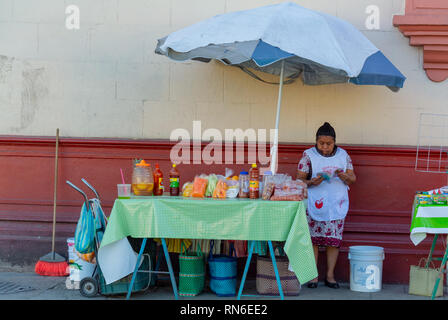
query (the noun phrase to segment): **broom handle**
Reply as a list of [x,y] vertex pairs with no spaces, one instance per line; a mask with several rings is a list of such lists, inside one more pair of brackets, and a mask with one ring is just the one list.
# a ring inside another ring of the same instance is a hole
[[57,188],[58,168],[58,154],[59,134],[59,128],[57,128],[56,131],[56,143],[55,160],[55,164],[54,185],[54,197],[53,216],[53,220],[52,241],[52,249],[53,259],[55,259],[55,235],[56,215],[56,208]]

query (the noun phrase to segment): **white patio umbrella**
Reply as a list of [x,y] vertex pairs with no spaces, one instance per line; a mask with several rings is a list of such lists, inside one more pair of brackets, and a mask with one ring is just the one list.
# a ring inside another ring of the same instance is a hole
[[174,60],[182,61],[191,59],[206,62],[215,59],[227,65],[238,67],[258,80],[264,81],[250,70],[256,70],[280,76],[276,117],[274,142],[271,151],[271,171],[275,174],[277,166],[278,135],[283,85],[294,82],[300,76],[304,84],[314,85],[348,82],[359,85],[384,85],[397,92],[403,86],[405,78],[400,72],[362,33],[349,23],[336,17],[308,9],[294,3],[287,2],[279,4],[266,6],[253,9],[222,14],[181,29],[159,40],[155,52],[169,57]]

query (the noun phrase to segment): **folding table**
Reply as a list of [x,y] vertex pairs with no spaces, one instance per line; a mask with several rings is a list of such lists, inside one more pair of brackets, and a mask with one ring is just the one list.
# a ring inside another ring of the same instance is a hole
[[426,233],[434,234],[432,245],[429,253],[429,257],[425,267],[428,267],[430,262],[433,260],[441,261],[440,268],[440,274],[435,283],[431,298],[433,300],[437,292],[438,286],[440,285],[441,275],[448,259],[448,243],[443,256],[444,257],[434,257],[433,255],[437,240],[439,235],[448,234],[448,205],[440,205],[418,204],[417,195],[414,199],[412,214],[412,219],[410,231],[410,237],[415,246],[417,245],[426,238]]
[[[305,203],[300,201],[272,201],[244,199],[222,199],[159,196],[155,197],[142,197],[130,199],[117,199],[114,204],[101,245],[98,262],[101,266],[101,251],[114,251],[114,243],[128,236],[136,238],[189,239],[255,240],[262,241],[267,241],[276,272],[277,284],[281,290],[281,285],[277,270],[271,241],[285,241],[284,250],[289,259],[290,264],[300,283],[305,283],[317,277],[317,272],[308,225],[306,218]],[[138,265],[138,261],[130,267],[128,262],[117,259],[117,267],[122,273],[123,277],[133,272],[135,277]],[[161,241],[164,250],[176,299],[178,298],[174,277],[165,241]],[[245,270],[238,294],[238,300],[241,297],[252,253],[250,248]],[[137,260],[140,260],[144,248],[143,241]],[[283,292],[279,290],[282,300]]]

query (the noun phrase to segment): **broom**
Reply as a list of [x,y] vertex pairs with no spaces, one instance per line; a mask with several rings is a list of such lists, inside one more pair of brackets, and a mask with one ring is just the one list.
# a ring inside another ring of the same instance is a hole
[[59,128],[57,128],[56,133],[56,147],[55,164],[54,187],[54,194],[53,217],[52,242],[52,251],[46,255],[41,257],[35,266],[35,272],[40,275],[47,276],[67,276],[69,268],[68,264],[65,258],[55,252],[55,236],[56,214],[56,199],[58,168],[58,155],[59,133]]

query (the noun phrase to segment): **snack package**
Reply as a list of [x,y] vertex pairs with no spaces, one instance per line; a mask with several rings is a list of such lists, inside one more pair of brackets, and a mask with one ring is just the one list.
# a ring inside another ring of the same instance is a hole
[[233,170],[229,168],[225,168],[225,177],[226,179],[231,177],[233,174]]
[[218,181],[218,177],[214,174],[210,174],[208,177],[208,182],[205,195],[207,197],[212,197],[213,195],[214,190]]
[[193,183],[191,182],[187,182],[183,185],[182,190],[182,192],[184,197],[190,197],[192,196],[193,188]]
[[319,178],[319,176],[323,178],[323,179],[328,181],[329,179],[330,181],[331,177],[327,172],[320,172],[316,174]]
[[231,179],[230,180],[226,180],[225,183],[227,184],[228,188],[226,192],[226,197],[229,198],[235,198],[238,196],[239,192],[239,181]]
[[279,184],[276,184],[274,188],[274,192],[270,199],[274,201],[302,201],[305,199],[306,191],[306,185],[303,181],[299,180],[292,180],[290,176],[287,180],[286,178],[285,181]]
[[228,188],[227,183],[223,180],[218,180],[218,181],[214,190],[213,194],[213,198],[219,198],[221,199],[226,198],[226,193]]
[[265,200],[270,200],[271,197],[274,191],[275,185],[275,183],[270,181],[266,183],[266,186],[264,186],[262,194],[262,199]]
[[299,179],[295,181],[297,185],[302,187],[302,190],[303,196],[306,200],[308,198],[307,185],[306,183]]
[[205,196],[208,180],[202,176],[199,177],[195,177],[193,184],[193,188],[192,197],[197,197],[202,198]]

